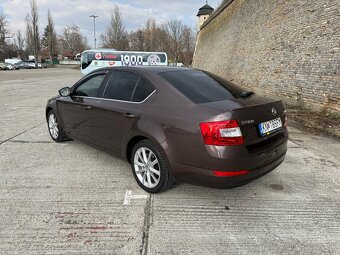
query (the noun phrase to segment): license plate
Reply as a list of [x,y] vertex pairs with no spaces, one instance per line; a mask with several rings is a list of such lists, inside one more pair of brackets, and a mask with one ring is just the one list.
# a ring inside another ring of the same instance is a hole
[[278,118],[258,124],[259,131],[261,136],[270,135],[272,132],[277,130],[281,128],[282,127],[282,123],[280,118]]

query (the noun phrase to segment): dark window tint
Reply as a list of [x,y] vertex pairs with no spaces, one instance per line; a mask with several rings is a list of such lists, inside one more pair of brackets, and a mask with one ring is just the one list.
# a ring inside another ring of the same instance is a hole
[[160,73],[161,76],[170,83],[183,94],[195,103],[204,103],[216,101],[227,100],[234,99],[242,90],[229,82],[220,77],[201,71],[193,70],[188,71],[176,71]]
[[98,75],[87,80],[80,85],[76,88],[75,95],[81,96],[96,97],[98,96],[98,92],[101,85],[105,77],[105,74],[101,74],[103,75]]
[[144,79],[142,77],[139,81],[134,93],[132,101],[135,102],[140,102],[144,100],[155,90],[153,86],[147,81]]
[[117,100],[130,101],[133,93],[135,89],[137,83],[139,79],[139,75],[138,75],[134,73],[118,71],[114,71],[111,76],[106,88],[103,96],[104,98],[113,99]]

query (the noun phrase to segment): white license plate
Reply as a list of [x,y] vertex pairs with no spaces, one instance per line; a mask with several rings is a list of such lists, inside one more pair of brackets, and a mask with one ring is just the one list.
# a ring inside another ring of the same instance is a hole
[[271,132],[280,129],[282,127],[282,123],[280,118],[278,118],[258,124],[259,131],[261,136],[270,135]]

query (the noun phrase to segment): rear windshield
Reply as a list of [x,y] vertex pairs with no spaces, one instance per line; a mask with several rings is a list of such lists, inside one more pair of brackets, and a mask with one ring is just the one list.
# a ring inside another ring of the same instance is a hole
[[230,82],[218,76],[214,75],[210,73],[197,70],[184,70],[182,71],[174,71],[159,73],[159,75],[171,84],[183,94],[187,97],[192,101],[197,104],[217,101],[228,100],[233,99],[238,97],[243,90]]

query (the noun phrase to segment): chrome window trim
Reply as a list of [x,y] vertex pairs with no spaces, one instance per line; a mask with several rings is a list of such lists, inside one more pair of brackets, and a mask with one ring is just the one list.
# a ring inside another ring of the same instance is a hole
[[94,99],[108,101],[122,102],[125,103],[140,104],[144,102],[156,92],[156,90],[153,90],[143,101],[137,102],[127,101],[123,100],[111,99],[98,97],[94,97],[78,96],[73,96],[71,97],[83,98]]

